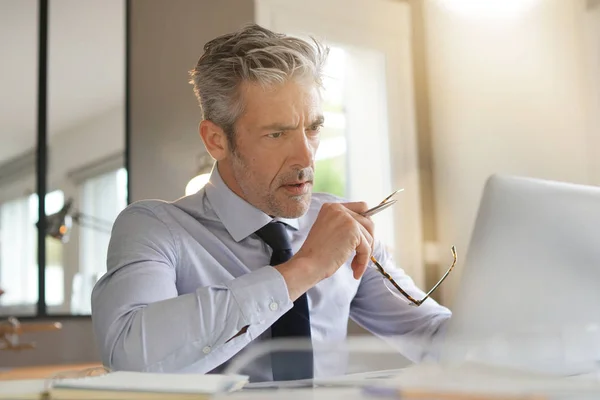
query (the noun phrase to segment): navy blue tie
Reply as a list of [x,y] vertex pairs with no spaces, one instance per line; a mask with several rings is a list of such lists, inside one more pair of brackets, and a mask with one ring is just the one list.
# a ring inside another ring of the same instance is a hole
[[[303,351],[273,352],[271,358],[273,373],[273,379],[277,381],[307,379],[313,379],[313,356],[312,349]],[[310,342],[311,336],[309,311],[306,292],[294,302],[294,306],[271,326],[272,338],[301,338]],[[255,232],[273,251],[269,265],[275,266],[287,261],[292,257],[292,252],[285,226],[282,222],[272,222]]]

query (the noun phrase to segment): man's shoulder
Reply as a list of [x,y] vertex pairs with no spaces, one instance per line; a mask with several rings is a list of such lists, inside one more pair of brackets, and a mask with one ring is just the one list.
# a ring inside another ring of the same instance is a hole
[[140,217],[144,219],[155,219],[164,222],[169,219],[168,216],[170,214],[169,210],[176,207],[175,202],[156,199],[148,199],[144,200],[140,200],[133,202],[125,207],[118,215],[117,220],[128,218],[126,219]]
[[173,203],[167,201],[156,199],[148,199],[144,200],[140,200],[133,202],[125,207],[122,212],[129,212],[144,211],[155,212],[173,205]]

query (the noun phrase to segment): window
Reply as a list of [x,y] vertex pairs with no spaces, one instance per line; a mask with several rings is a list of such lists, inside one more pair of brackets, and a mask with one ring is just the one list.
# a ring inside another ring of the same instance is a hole
[[[0,204],[0,282],[6,292],[0,299],[0,316],[16,314],[33,314],[38,300],[37,231],[36,227],[38,211],[38,194],[31,194]],[[62,246],[58,244],[51,238],[46,238],[47,249],[46,266],[46,300],[48,305],[57,305],[63,302],[63,287]],[[57,212],[61,209],[64,203],[64,196],[62,191],[54,191],[47,194],[46,199],[46,209],[49,214]]]
[[[0,5],[0,26],[16,39],[0,41],[0,54],[4,55],[0,68],[3,105],[0,109],[0,288],[5,292],[0,298],[0,320],[7,316],[57,317],[71,314],[71,310],[89,315],[90,285],[99,271],[106,268],[104,249],[107,240],[100,232],[89,227],[89,221],[78,214],[97,218],[106,230],[110,230],[116,209],[121,208],[126,197],[124,166],[127,167],[126,112],[126,2],[121,0],[102,2],[1,0]],[[46,218],[59,210],[68,211],[73,231],[60,224],[63,213]],[[45,211],[40,215],[38,198],[43,199]],[[102,53],[102,64],[89,62]]]
[[79,188],[80,206],[78,220],[79,230],[79,266],[78,271],[73,278],[73,283],[71,305],[71,314],[91,314],[90,298],[93,287],[96,282],[106,270],[106,259],[112,225],[118,215],[127,206],[127,174],[124,168],[84,180]]
[[[325,121],[322,131],[320,145],[316,155],[314,191],[329,193],[353,200],[365,200],[373,205],[392,192],[391,187],[388,138],[385,113],[386,95],[384,88],[385,76],[383,55],[375,50],[327,43],[331,50],[324,70],[323,108]],[[394,247],[394,229],[391,209],[385,216],[376,216],[376,234],[387,246],[391,251]],[[368,103],[363,100],[370,99]]]
[[330,193],[342,197],[347,197],[346,138],[346,117],[344,111],[344,86],[346,54],[342,48],[335,47],[331,49],[324,73],[325,77],[324,81],[323,106],[325,122],[321,135],[320,145],[316,157],[314,191]]
[[410,6],[407,2],[354,0],[351,7],[343,0],[330,0],[325,4],[317,0],[294,2],[275,0],[255,0],[255,14],[258,23],[271,29],[309,39],[311,35],[325,42],[331,49],[326,69],[324,101],[325,121],[321,146],[316,156],[315,190],[340,194],[352,201],[362,200],[374,205],[396,189],[405,189],[398,197],[398,205],[374,217],[376,234],[393,253],[399,265],[421,286],[424,282],[422,215],[420,195],[413,89]]
[[0,305],[5,306],[19,306],[32,305],[37,302],[37,291],[38,279],[36,265],[36,253],[35,212],[32,216],[31,209],[30,202],[31,197],[23,197],[0,205],[0,281],[6,293],[0,299]]

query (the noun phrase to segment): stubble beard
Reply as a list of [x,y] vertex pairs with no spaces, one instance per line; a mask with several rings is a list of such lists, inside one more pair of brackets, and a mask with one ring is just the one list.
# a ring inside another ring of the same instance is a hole
[[276,178],[273,187],[276,189],[272,190],[268,185],[258,187],[255,183],[259,181],[258,177],[254,174],[246,161],[238,152],[234,151],[232,155],[232,168],[234,177],[246,200],[259,209],[271,216],[291,219],[300,217],[305,214],[309,207],[312,195],[312,188],[305,194],[286,197],[296,203],[295,206],[286,206],[277,196],[276,192],[287,181],[298,179],[303,180],[308,179],[312,181],[313,177],[312,169],[308,169],[298,170],[285,176]]

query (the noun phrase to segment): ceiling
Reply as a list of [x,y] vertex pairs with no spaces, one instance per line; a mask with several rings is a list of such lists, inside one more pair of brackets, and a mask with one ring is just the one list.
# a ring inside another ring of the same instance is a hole
[[[49,0],[48,57],[48,134],[52,136],[97,115],[124,104],[125,66],[125,11],[124,0]],[[0,163],[17,156],[36,145],[38,60],[38,0],[0,0],[0,123]]]

